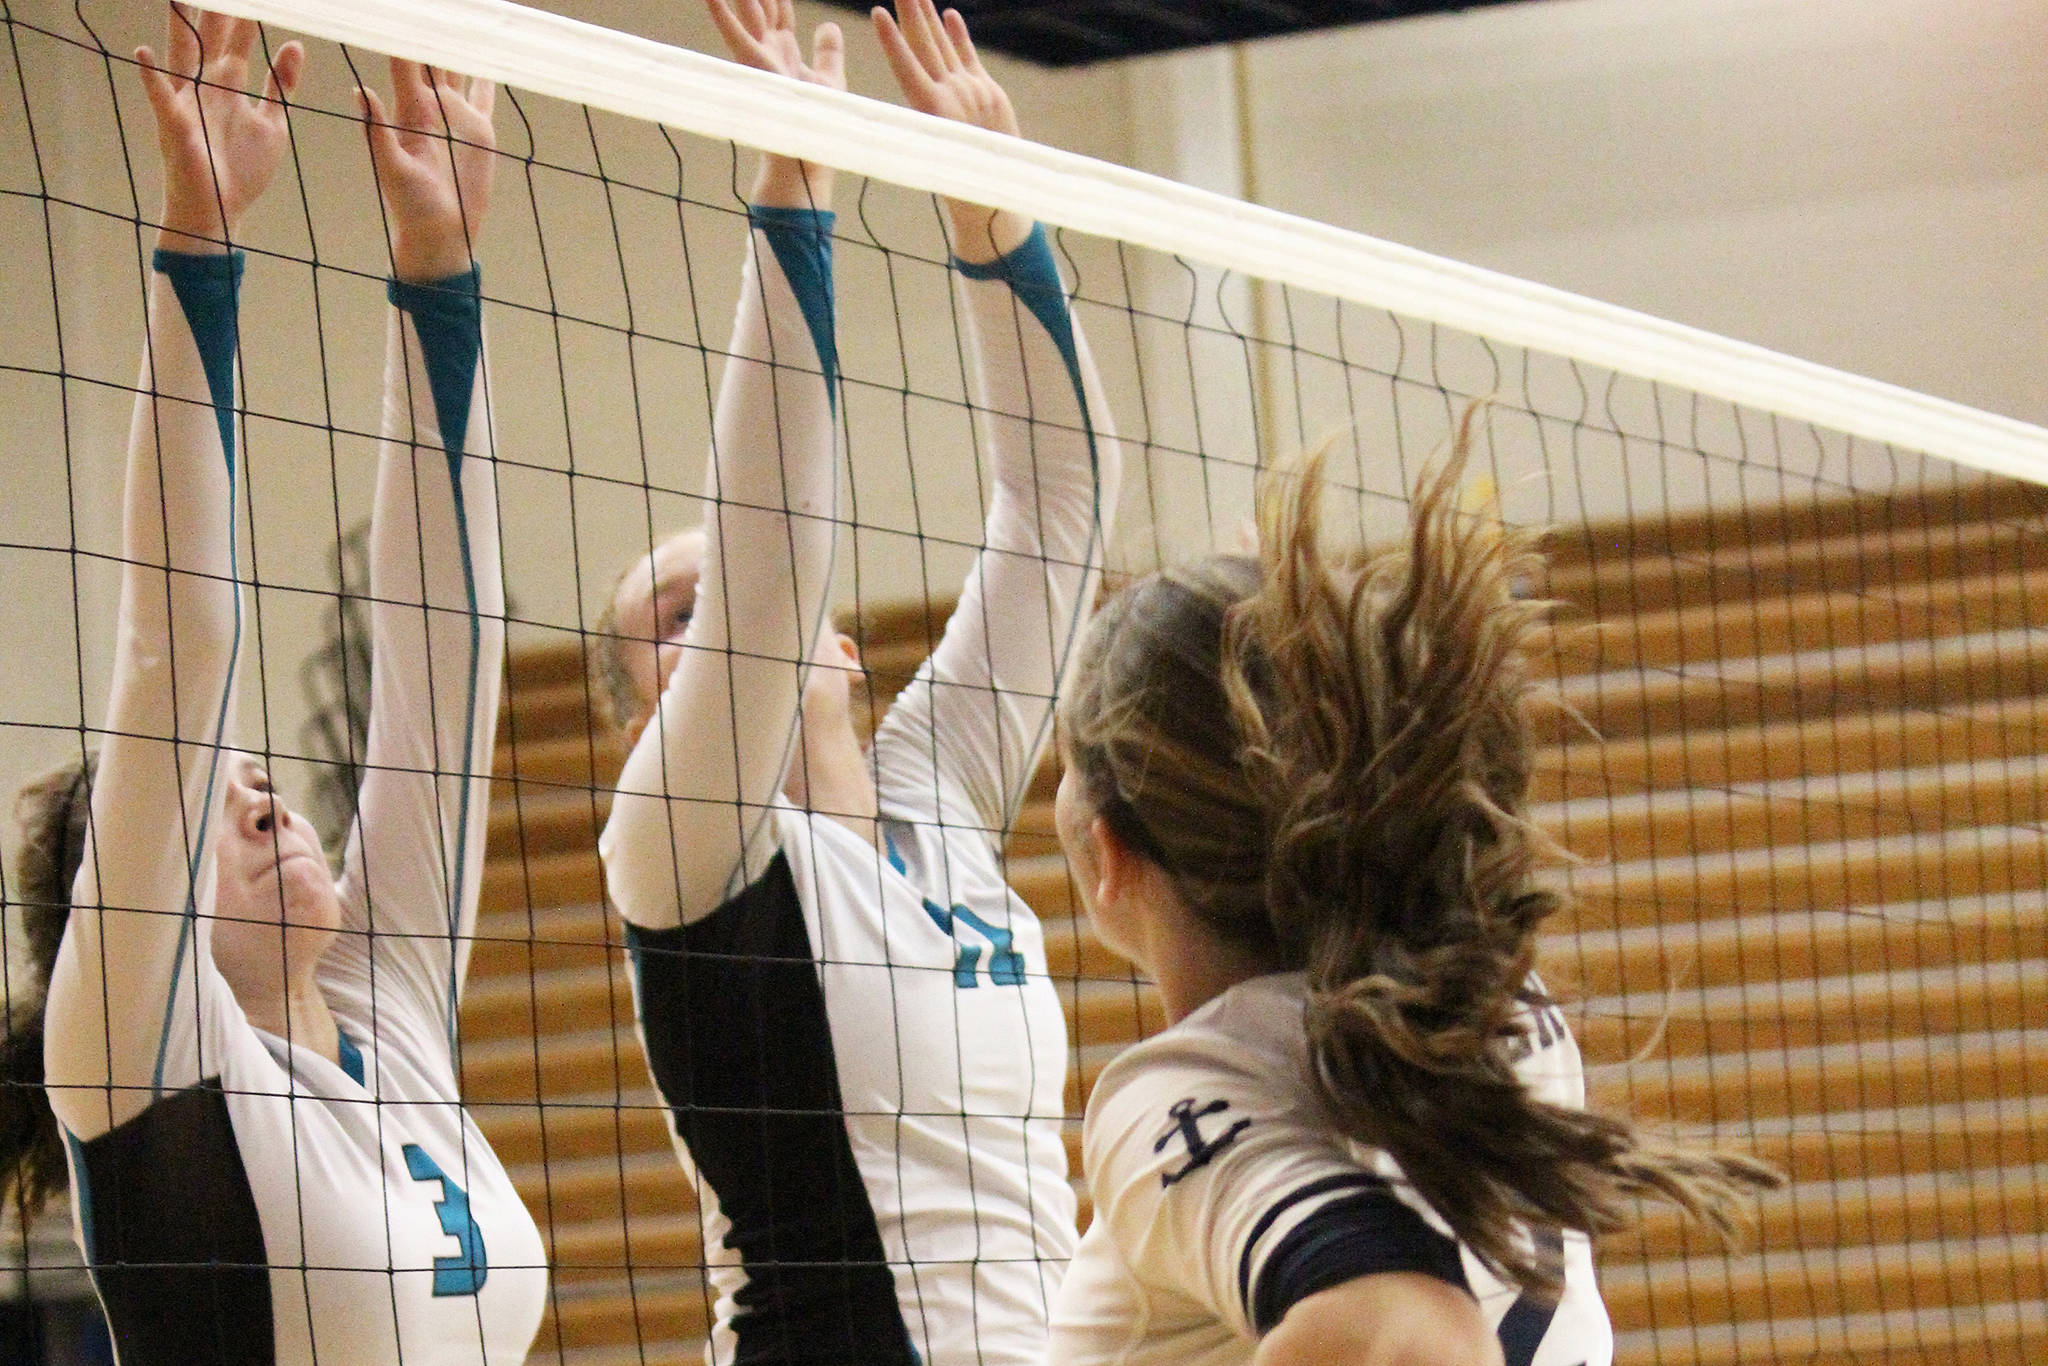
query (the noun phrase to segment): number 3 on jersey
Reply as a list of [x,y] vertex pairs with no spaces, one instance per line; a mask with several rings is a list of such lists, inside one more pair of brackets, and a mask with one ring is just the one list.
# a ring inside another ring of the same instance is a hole
[[439,1181],[442,1194],[435,1207],[442,1231],[458,1240],[460,1255],[434,1258],[432,1292],[435,1297],[477,1294],[485,1283],[489,1269],[481,1231],[471,1214],[467,1193],[441,1170],[431,1157],[417,1144],[407,1144],[402,1149],[410,1176],[419,1181]]

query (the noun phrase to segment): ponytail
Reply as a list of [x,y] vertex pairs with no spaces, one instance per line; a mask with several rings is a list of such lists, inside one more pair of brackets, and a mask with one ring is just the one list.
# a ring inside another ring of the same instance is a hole
[[1268,476],[1260,497],[1261,560],[1225,556],[1155,576],[1106,610],[1091,633],[1065,714],[1073,763],[1089,797],[1127,844],[1157,861],[1206,930],[1307,975],[1306,1027],[1313,1085],[1344,1135],[1389,1154],[1416,1191],[1488,1268],[1531,1292],[1556,1293],[1563,1269],[1539,1256],[1531,1228],[1610,1232],[1626,1225],[1639,1196],[1664,1198],[1732,1234],[1741,1198],[1781,1178],[1747,1156],[1681,1150],[1650,1139],[1623,1119],[1539,1101],[1515,1073],[1531,1008],[1546,1004],[1533,987],[1536,930],[1564,904],[1536,875],[1564,853],[1526,814],[1534,747],[1526,712],[1535,689],[1527,661],[1549,605],[1516,596],[1540,566],[1531,538],[1457,506],[1471,413],[1449,458],[1419,493],[1406,542],[1381,551],[1325,550],[1321,523],[1322,455],[1314,452]]
[[31,979],[24,990],[16,980],[8,983],[4,1037],[0,1035],[0,1196],[13,1204],[23,1223],[53,1195],[66,1189],[67,1174],[61,1133],[44,1089],[44,1006],[49,977],[61,943],[70,908],[71,888],[84,857],[96,754],[31,781],[17,796],[15,815],[22,835],[15,898]]

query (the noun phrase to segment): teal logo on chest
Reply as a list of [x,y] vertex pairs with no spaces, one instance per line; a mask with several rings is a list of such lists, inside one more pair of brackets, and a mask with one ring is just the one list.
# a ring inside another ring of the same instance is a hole
[[[981,985],[979,971],[985,944],[988,951],[988,977],[992,986],[1023,986],[1025,979],[1024,957],[1015,949],[1012,931],[993,924],[964,905],[943,906],[928,896],[921,896],[923,909],[932,922],[957,945],[952,974],[956,988],[973,989]],[[893,868],[908,879],[908,868],[892,838],[885,836],[886,853]],[[971,933],[983,942],[964,942],[963,935]]]

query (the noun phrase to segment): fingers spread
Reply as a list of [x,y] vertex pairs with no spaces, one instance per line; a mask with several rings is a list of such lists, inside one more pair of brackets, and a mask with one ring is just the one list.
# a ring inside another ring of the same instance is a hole
[[136,48],[134,55],[145,91],[159,119],[163,117],[173,96],[173,78],[158,66],[155,54],[147,46]]
[[936,75],[959,69],[959,60],[945,31],[933,0],[907,0],[915,17],[916,31],[927,66]]
[[[270,78],[265,93],[266,99],[272,102],[275,108],[294,93],[304,69],[305,53],[303,45],[295,40],[282,45],[272,57]],[[281,117],[283,111],[279,106],[278,111]]]
[[944,15],[945,28],[964,67],[978,75],[986,75],[964,18],[957,9],[948,9]]
[[844,73],[845,67],[844,37],[837,23],[825,22],[816,29],[813,36],[811,66],[815,74],[827,84],[835,88],[844,89],[845,83]]
[[476,77],[470,81],[467,93],[468,101],[482,119],[487,123],[491,121],[494,109],[497,88],[495,82],[486,78]]
[[233,17],[200,9],[196,14],[196,29],[199,48],[197,67],[203,69],[216,65],[223,54],[230,29],[234,22]]
[[760,44],[766,29],[765,21],[755,0],[706,0],[706,7],[733,59],[758,65],[760,61]]
[[872,12],[878,40],[895,77],[906,96],[917,107],[926,108],[935,94],[933,80],[909,44],[908,38],[888,11],[878,8]]
[[381,174],[387,159],[398,154],[397,130],[391,126],[383,103],[376,90],[360,85],[355,93],[366,120],[366,131],[372,156],[373,166]]
[[258,24],[253,20],[237,18],[231,21],[226,32],[222,56],[234,71],[246,71],[249,57],[254,48],[258,32]]
[[400,125],[409,130],[422,130],[428,127],[437,109],[428,69],[421,63],[395,57],[391,61],[395,111]]
[[173,5],[167,27],[167,69],[175,75],[189,77],[197,74],[200,62],[201,42],[199,30],[189,6]]

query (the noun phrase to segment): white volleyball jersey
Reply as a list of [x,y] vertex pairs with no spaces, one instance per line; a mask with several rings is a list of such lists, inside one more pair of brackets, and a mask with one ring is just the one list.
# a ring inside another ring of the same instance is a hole
[[[798,613],[829,580],[830,540],[815,518],[733,531],[734,504],[829,497],[834,459],[828,217],[760,210],[733,353],[773,364],[732,363],[722,389],[714,481],[728,491],[711,544],[742,544],[729,573],[710,555],[680,665],[625,769],[603,844],[611,895],[628,920],[641,1033],[683,1157],[701,1191],[717,1306],[711,1362],[956,1366],[1038,1366],[1053,1294],[1075,1243],[1075,1205],[1062,1142],[1067,1031],[1036,918],[1005,882],[1002,841],[1050,731],[1052,699],[1093,590],[1117,475],[1115,443],[1090,423],[1101,402],[1043,233],[988,267],[960,266],[994,489],[983,548],[938,646],[879,727],[870,755],[880,805],[880,849],[831,817],[796,810],[779,796],[798,684],[786,661],[811,657]],[[766,756],[761,771],[740,773],[738,804],[710,779],[735,750]]]
[[93,1273],[121,1363],[511,1365],[523,1361],[546,1299],[545,1249],[508,1175],[460,1104],[454,1056],[455,1015],[480,883],[503,636],[495,487],[481,380],[480,300],[474,272],[429,286],[392,286],[385,419],[371,538],[372,711],[359,810],[338,887],[344,927],[319,967],[319,984],[342,1034],[339,1063],[251,1026],[211,956],[215,869],[209,833],[222,819],[224,744],[243,632],[233,415],[238,257],[161,255],[150,302],[150,340],[131,441],[123,592],[113,700],[94,793],[86,855],[47,1002],[46,1070],[50,1099],[68,1139],[75,1232]]
[[[1096,1211],[1056,1303],[1049,1362],[1074,1366],[1246,1366],[1259,1341],[1297,1300],[1360,1275],[1392,1271],[1425,1273],[1471,1290],[1500,1339],[1507,1366],[1611,1366],[1614,1335],[1596,1286],[1590,1241],[1578,1232],[1548,1238],[1563,1266],[1563,1293],[1554,1306],[1526,1297],[1488,1272],[1409,1186],[1389,1157],[1336,1135],[1310,1084],[1305,1026],[1306,979],[1294,972],[1258,978],[1235,986],[1166,1031],[1125,1051],[1103,1072],[1091,1096],[1084,1131],[1085,1164]],[[1576,1045],[1557,1010],[1546,1007],[1530,1014],[1527,1052],[1516,1070],[1535,1095],[1554,1104],[1584,1105],[1583,1070]]]

